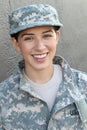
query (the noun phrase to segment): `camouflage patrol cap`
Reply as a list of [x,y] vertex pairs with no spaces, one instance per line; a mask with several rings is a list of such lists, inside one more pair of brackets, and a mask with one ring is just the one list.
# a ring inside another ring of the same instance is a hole
[[58,14],[56,10],[51,6],[47,4],[32,4],[34,5],[25,6],[17,9],[12,12],[9,16],[10,33],[10,35],[19,32],[28,28],[39,26],[56,26],[60,28],[62,25],[59,20]]

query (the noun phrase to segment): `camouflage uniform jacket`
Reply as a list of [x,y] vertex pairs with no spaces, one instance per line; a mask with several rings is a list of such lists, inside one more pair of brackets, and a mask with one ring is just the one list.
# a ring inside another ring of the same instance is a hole
[[[59,87],[59,89],[57,93],[55,103],[53,107],[51,112],[49,112],[47,105],[34,91],[31,85],[29,86],[24,79],[21,71],[19,71],[11,76],[10,78],[4,81],[0,84],[0,130],[87,130],[87,103],[86,105],[87,99],[87,76],[85,73],[72,69],[64,59],[60,57],[55,57],[54,59],[54,63],[56,64],[60,64],[62,68],[63,78],[63,80]],[[21,70],[22,69],[22,65],[20,69]]]

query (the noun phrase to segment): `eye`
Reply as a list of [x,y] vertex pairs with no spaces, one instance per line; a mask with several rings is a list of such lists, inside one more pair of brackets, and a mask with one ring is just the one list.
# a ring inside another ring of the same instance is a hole
[[47,38],[49,38],[53,36],[50,34],[46,34],[42,37]]
[[32,41],[34,38],[31,36],[26,36],[25,38],[24,36],[24,41]]

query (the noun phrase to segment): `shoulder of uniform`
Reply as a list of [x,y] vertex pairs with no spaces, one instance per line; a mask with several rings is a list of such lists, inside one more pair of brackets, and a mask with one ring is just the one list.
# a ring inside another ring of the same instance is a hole
[[81,79],[87,82],[87,73],[82,71],[71,68],[71,69],[75,76],[79,79]]
[[11,75],[11,76],[0,83],[0,93],[3,89],[5,92],[5,90],[10,88],[11,90],[12,86],[13,88],[15,84],[19,82],[20,78],[19,79],[19,74],[18,73]]
[[87,73],[85,72],[80,71],[78,70],[72,69],[73,75],[74,73],[74,78],[78,87],[80,90],[82,92],[87,94]]

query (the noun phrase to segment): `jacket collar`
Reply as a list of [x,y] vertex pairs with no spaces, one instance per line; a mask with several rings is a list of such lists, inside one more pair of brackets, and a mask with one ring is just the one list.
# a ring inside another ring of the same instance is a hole
[[[79,91],[75,80],[75,77],[71,68],[68,63],[63,57],[59,56],[55,56],[53,60],[54,65],[55,64],[59,64],[62,68],[63,78],[63,83],[62,81],[63,87],[62,85],[63,89],[62,87],[62,92],[65,91],[69,92],[68,93],[68,95],[70,95],[73,99],[74,101],[78,101],[82,99],[83,99],[83,97]],[[22,80],[20,80],[21,86],[22,88],[23,84],[25,87],[24,83],[25,85],[26,81],[23,76],[22,72],[24,68],[24,61],[20,61],[22,62],[19,62],[20,74]]]

